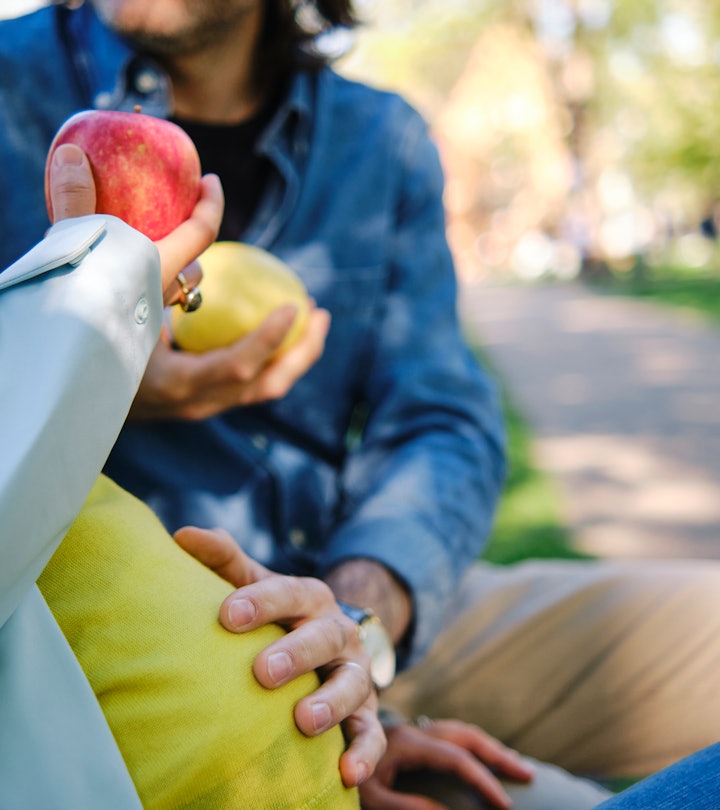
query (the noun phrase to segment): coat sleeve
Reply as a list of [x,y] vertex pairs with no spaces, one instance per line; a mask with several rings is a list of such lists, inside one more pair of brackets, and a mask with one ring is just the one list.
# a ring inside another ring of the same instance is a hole
[[26,595],[74,520],[100,471],[127,414],[163,322],[158,251],[150,241],[115,218],[97,215],[58,222],[39,245],[0,275],[0,501],[0,627],[5,623]]

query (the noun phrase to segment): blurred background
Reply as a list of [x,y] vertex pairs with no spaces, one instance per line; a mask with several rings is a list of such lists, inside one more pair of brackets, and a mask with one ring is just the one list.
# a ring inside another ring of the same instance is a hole
[[[448,233],[460,284],[459,309],[473,349],[499,380],[508,420],[510,471],[507,489],[487,556],[501,562],[536,556],[720,556],[720,267],[718,241],[720,222],[720,5],[706,0],[360,0],[355,4],[365,24],[355,31],[325,37],[324,46],[338,57],[337,68],[348,76],[402,93],[428,119],[445,168]],[[0,0],[0,15],[11,16],[42,5],[42,0]]]
[[459,274],[461,316],[479,357],[494,371],[504,392],[510,443],[510,476],[488,556],[498,561],[547,556],[720,556],[720,269],[717,238],[720,221],[720,106],[720,6],[706,0],[390,0],[365,0],[359,8],[368,21],[339,65],[345,73],[401,92],[427,116],[445,167],[448,234]]
[[346,72],[401,91],[419,107],[432,124],[449,175],[446,198],[450,236],[462,278],[471,281],[501,274],[530,280],[550,275],[564,280],[605,268],[625,274],[642,265],[679,264],[696,269],[714,264],[720,148],[717,135],[719,121],[720,7],[706,0],[386,0],[366,0],[358,6],[370,23],[342,65]]

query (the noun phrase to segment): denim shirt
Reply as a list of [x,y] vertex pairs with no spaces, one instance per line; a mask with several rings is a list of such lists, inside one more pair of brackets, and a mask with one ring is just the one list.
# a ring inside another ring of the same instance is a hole
[[[329,68],[313,73],[299,72],[256,147],[272,161],[273,171],[251,224],[238,238],[269,250],[293,267],[317,303],[331,312],[332,322],[323,357],[283,400],[263,405],[234,409],[210,420],[131,423],[124,428],[105,472],[149,503],[171,531],[185,524],[226,528],[251,555],[278,572],[320,576],[342,561],[362,557],[381,561],[408,587],[413,599],[414,623],[400,658],[404,667],[422,656],[440,629],[459,577],[480,552],[487,536],[504,473],[501,419],[495,389],[464,343],[456,313],[457,280],[445,236],[441,164],[422,117],[396,95],[343,79]],[[20,253],[45,227],[42,174],[46,151],[55,130],[72,111],[91,106],[129,110],[139,103],[144,112],[165,117],[171,108],[169,81],[156,64],[134,55],[99,22],[87,4],[75,12],[53,7],[0,26],[3,125],[0,131],[3,200],[22,198],[22,205],[4,217],[0,245],[4,253]]]

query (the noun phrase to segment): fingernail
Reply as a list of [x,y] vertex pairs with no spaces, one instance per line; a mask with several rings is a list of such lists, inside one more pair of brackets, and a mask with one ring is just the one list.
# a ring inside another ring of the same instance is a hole
[[268,673],[272,681],[276,683],[285,679],[292,672],[292,660],[287,652],[279,652],[269,656],[267,665],[268,669]]
[[529,762],[519,753],[513,750],[510,750],[509,753],[510,758],[518,765],[529,775],[535,775],[535,767]]
[[356,770],[356,786],[363,784],[368,778],[370,774],[370,770],[368,764],[363,762],[358,762]]
[[318,732],[325,730],[330,724],[332,720],[332,715],[328,704],[324,703],[315,703],[312,708],[313,726],[315,731]]
[[256,607],[249,599],[238,599],[233,601],[229,604],[228,611],[228,617],[233,627],[238,629],[244,627],[255,619],[256,615]]
[[54,155],[54,164],[59,167],[71,165],[81,165],[83,161],[83,155],[81,150],[77,147],[67,144],[62,144],[56,148]]

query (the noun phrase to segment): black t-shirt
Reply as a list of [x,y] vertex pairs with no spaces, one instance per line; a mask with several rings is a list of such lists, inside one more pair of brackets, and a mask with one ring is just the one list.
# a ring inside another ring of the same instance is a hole
[[250,221],[260,199],[271,165],[266,156],[255,153],[255,147],[258,139],[274,112],[274,105],[269,105],[252,118],[239,124],[229,125],[209,124],[177,118],[170,119],[186,131],[195,144],[199,154],[203,174],[214,173],[220,177],[225,195],[225,209],[218,240],[238,240]]

